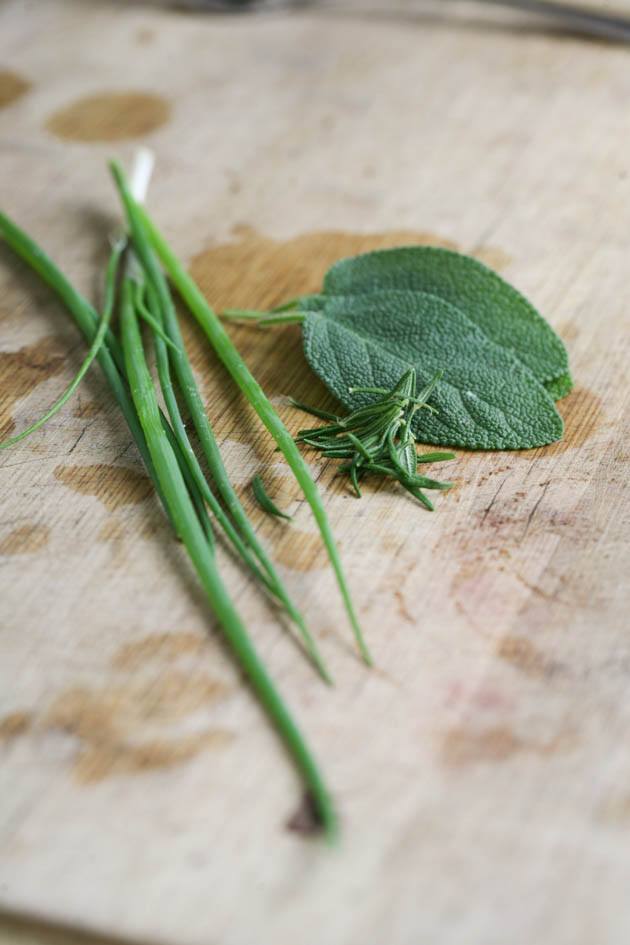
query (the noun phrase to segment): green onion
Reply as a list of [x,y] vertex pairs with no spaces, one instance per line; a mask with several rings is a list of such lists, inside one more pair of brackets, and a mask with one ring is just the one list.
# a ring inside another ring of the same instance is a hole
[[[50,258],[32,239],[4,214],[0,212],[0,232],[10,247],[51,287],[64,303],[76,323],[88,342],[92,343],[98,329],[99,317],[90,304],[70,283]],[[121,363],[120,351],[111,331],[107,328],[105,340],[101,345],[96,357],[109,383],[131,431],[134,440],[151,475],[153,474],[151,459],[128,391],[117,366]]]
[[[137,206],[129,190],[122,170],[113,162],[111,169],[126,211],[134,248],[147,280],[147,299],[151,300],[150,318],[156,321],[173,343],[167,354],[159,333],[155,338],[159,377],[174,432],[193,478],[224,528],[226,524],[225,518],[202,473],[186,432],[171,382],[169,364],[172,363],[184,399],[189,410],[214,482],[246,544],[250,547],[263,568],[267,587],[282,603],[298,628],[308,654],[324,680],[330,684],[331,678],[312,636],[301,614],[290,598],[269,557],[258,539],[229,479],[186,352],[174,304],[166,281],[146,235],[144,224],[134,211]],[[251,555],[243,551],[242,542],[237,548],[251,567]],[[228,529],[227,533],[234,543],[234,529]],[[260,571],[256,568],[255,573],[260,577]]]
[[20,433],[1,442],[0,449],[4,449],[16,444],[40,428],[52,418],[67,402],[76,390],[98,354],[105,339],[109,327],[114,306],[117,273],[121,255],[124,249],[124,243],[120,241],[114,245],[107,268],[105,284],[105,296],[103,312],[89,350],[76,375],[62,394],[42,417]]
[[[124,201],[128,220],[132,233],[146,235],[160,258],[170,278],[202,329],[220,359],[259,416],[285,457],[313,512],[334,570],[359,648],[365,662],[371,666],[372,661],[363,637],[347,584],[334,538],[319,492],[307,465],[288,431],[266,395],[246,366],[215,313],[142,207],[136,203],[126,186],[124,176],[118,166],[114,165],[112,170]],[[171,332],[167,322],[168,335],[177,343],[178,339]]]
[[134,283],[127,276],[122,285],[121,325],[123,352],[133,400],[159,482],[176,528],[184,543],[214,612],[229,642],[260,700],[273,720],[300,769],[313,799],[321,822],[329,837],[336,835],[336,819],[332,803],[317,766],[286,706],[260,659],[217,571],[216,562],[197,519],[176,455],[164,430],[152,380],[146,363],[134,302]]
[[[291,715],[260,660],[218,574],[213,553],[212,533],[203,502],[181,453],[179,442],[159,409],[142,347],[134,303],[134,290],[130,279],[123,280],[123,351],[108,328],[96,356],[117,400],[171,522],[187,548],[213,609],[238,660],[301,772],[320,821],[328,837],[333,840],[338,829],[333,805],[317,765]],[[5,215],[0,213],[0,232],[11,247],[60,297],[87,340],[92,343],[100,325],[98,315],[89,303],[71,284],[41,248]],[[130,392],[124,368],[128,368]]]

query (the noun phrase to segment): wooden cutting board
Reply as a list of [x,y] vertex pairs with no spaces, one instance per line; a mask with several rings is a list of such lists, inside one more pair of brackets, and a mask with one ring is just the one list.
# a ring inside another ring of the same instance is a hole
[[[270,668],[317,752],[339,805],[344,830],[337,850],[301,834],[300,783],[224,648],[179,546],[172,540],[116,408],[96,370],[73,400],[44,430],[0,457],[0,757],[0,904],[5,911],[4,941],[20,941],[20,917],[126,940],[188,945],[418,945],[602,945],[626,945],[629,936],[630,724],[627,461],[630,70],[627,48],[547,34],[525,21],[412,4],[363,13],[353,6],[236,17],[183,15],[129,3],[7,0],[0,5],[0,190],[2,205],[36,236],[78,285],[95,299],[117,207],[104,162],[113,154],[128,162],[140,142],[157,152],[151,209],[215,305],[264,307],[316,287],[330,261],[373,247],[426,242],[456,247],[488,262],[533,299],[568,345],[576,389],[560,406],[567,424],[563,443],[523,453],[459,453],[448,474],[458,485],[429,515],[391,487],[371,488],[357,501],[329,467],[314,463],[378,667],[369,673],[360,663],[311,518],[269,439],[193,328],[186,329],[194,363],[232,475],[333,668],[337,686],[330,692],[309,671],[273,611],[247,579],[221,552],[223,572]],[[0,247],[0,420],[4,432],[23,428],[59,395],[85,350],[60,305]],[[293,430],[300,422],[285,397],[331,403],[302,357],[299,330],[291,326],[268,332],[235,329],[234,340]],[[268,520],[252,506],[248,484],[260,471],[277,503],[295,515],[292,527]]]

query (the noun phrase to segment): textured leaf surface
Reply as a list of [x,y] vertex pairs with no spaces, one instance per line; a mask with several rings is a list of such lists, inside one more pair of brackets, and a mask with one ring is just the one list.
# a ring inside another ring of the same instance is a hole
[[[404,247],[369,253],[341,260],[329,269],[324,281],[323,292],[325,296],[345,296],[369,293],[379,290],[417,290],[435,295],[461,309],[491,340],[512,352],[549,390],[556,399],[568,393],[571,388],[567,353],[561,340],[546,321],[520,293],[490,269],[475,259],[446,249],[431,247]],[[318,303],[307,304],[309,308]]]
[[460,310],[444,300],[423,292],[391,290],[358,295],[321,297],[318,305],[306,313],[303,330],[305,352],[310,365],[345,406],[352,409],[371,400],[369,395],[350,395],[347,388],[363,386],[393,387],[406,369],[415,367],[421,389],[439,369],[445,372],[430,399],[437,412],[419,411],[413,423],[418,440],[430,443],[480,449],[514,449],[541,446],[561,438],[564,425],[547,390],[513,354],[491,340]]

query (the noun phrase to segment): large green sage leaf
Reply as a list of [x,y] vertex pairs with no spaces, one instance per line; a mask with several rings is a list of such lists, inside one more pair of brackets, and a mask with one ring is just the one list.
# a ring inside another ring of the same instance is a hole
[[432,395],[431,404],[437,412],[419,411],[414,418],[414,433],[421,442],[478,449],[518,449],[545,445],[561,438],[564,425],[547,390],[511,351],[492,341],[461,309],[427,292],[392,290],[364,292],[356,295],[323,295],[303,306],[306,310],[303,326],[304,349],[310,365],[342,403],[350,409],[371,401],[368,394],[349,394],[349,387],[393,387],[406,369],[415,368],[419,388],[427,384],[438,370],[444,372]]
[[[490,340],[511,352],[545,385],[555,400],[569,393],[572,386],[566,351],[562,342],[545,320],[521,294],[489,268],[471,257],[437,247],[403,247],[368,253],[339,261],[328,270],[323,285],[323,297],[361,295],[379,290],[416,290],[437,296],[461,309]],[[316,307],[321,297],[312,297],[301,309]]]

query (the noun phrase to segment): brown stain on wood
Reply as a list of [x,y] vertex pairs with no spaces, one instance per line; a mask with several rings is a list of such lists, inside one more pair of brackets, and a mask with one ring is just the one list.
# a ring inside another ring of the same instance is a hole
[[123,542],[127,533],[123,523],[114,518],[108,518],[102,525],[98,533],[98,538],[103,541],[108,541],[118,543]]
[[557,407],[565,422],[565,432],[563,440],[551,447],[557,450],[576,449],[582,447],[600,427],[605,417],[601,399],[597,394],[583,387],[577,386],[569,395],[558,402]]
[[399,614],[403,619],[412,624],[416,623],[407,605],[403,591],[398,586],[394,591],[394,598],[397,604],[397,609]]
[[473,250],[470,255],[472,255],[487,266],[497,271],[504,269],[512,262],[512,258],[500,248],[489,245],[481,245]]
[[509,663],[525,675],[534,679],[549,679],[563,670],[562,664],[548,657],[527,638],[522,636],[505,636],[499,641],[496,652],[499,658]]
[[155,38],[156,34],[154,29],[147,27],[142,27],[137,30],[134,37],[137,44],[144,46],[152,44]]
[[135,670],[154,660],[160,662],[170,662],[185,654],[201,654],[207,647],[208,642],[205,637],[192,633],[162,633],[149,635],[139,640],[125,644],[117,650],[112,661],[112,666],[116,669]]
[[232,740],[231,733],[217,729],[209,729],[194,735],[184,736],[176,740],[163,740],[155,739],[135,745],[106,736],[100,739],[98,744],[92,743],[82,748],[76,760],[74,771],[76,779],[83,784],[94,784],[112,776],[136,774],[174,767],[189,761],[207,749],[222,747]]
[[13,71],[0,69],[0,109],[7,107],[15,102],[28,92],[32,85],[30,81]]
[[122,506],[139,503],[147,499],[153,493],[153,487],[148,477],[144,474],[128,467],[100,464],[70,466],[58,465],[54,471],[55,477],[66,486],[79,494],[93,496],[100,500],[109,511],[114,511]]
[[[339,259],[371,251],[406,246],[437,246],[458,251],[458,244],[440,235],[425,231],[393,230],[376,233],[356,233],[332,230],[302,234],[287,240],[275,240],[259,233],[252,227],[242,225],[234,228],[235,239],[230,242],[211,246],[193,257],[190,268],[191,274],[211,303],[219,309],[227,307],[256,307],[264,310],[294,297],[318,291],[328,268]],[[489,246],[481,246],[471,250],[471,254],[497,269],[511,261],[501,249]]]
[[171,109],[170,103],[161,96],[151,93],[135,91],[97,93],[83,97],[55,112],[46,123],[47,130],[61,139],[82,142],[109,142],[141,137],[158,129],[169,120]]
[[0,555],[18,555],[35,553],[45,547],[49,540],[50,530],[48,526],[29,523],[14,529],[0,540]]
[[373,250],[391,248],[403,245],[434,245],[456,249],[456,243],[431,233],[406,230],[393,230],[380,233],[354,233],[334,230],[308,233],[286,240],[275,240],[259,233],[248,225],[235,228],[235,241],[210,247],[194,257],[190,267],[191,274],[211,303],[220,309],[227,307],[251,307],[267,309],[296,296],[315,292],[320,289],[326,270],[338,259]]
[[515,755],[522,752],[533,753],[542,757],[550,756],[571,747],[576,742],[573,734],[569,732],[556,736],[544,743],[521,737],[505,725],[497,725],[484,730],[474,730],[466,728],[454,728],[448,731],[443,739],[441,753],[444,764],[449,767],[463,767],[480,763],[494,763],[506,761]]
[[630,795],[627,794],[608,797],[600,804],[596,812],[597,819],[602,822],[614,825],[621,825],[630,823]]
[[290,529],[287,535],[274,549],[274,560],[292,570],[303,572],[320,569],[327,567],[327,556],[321,538],[319,534]]
[[99,402],[95,401],[84,401],[79,399],[73,411],[73,416],[80,419],[91,419],[100,413],[103,408]]
[[0,742],[9,741],[17,737],[25,734],[30,730],[32,723],[32,714],[27,711],[15,711],[0,719]]
[[561,440],[546,446],[528,450],[521,451],[521,455],[535,459],[540,456],[548,456],[559,455],[570,449],[580,449],[588,442],[604,423],[606,418],[601,398],[595,393],[586,388],[577,386],[568,395],[555,404],[564,422],[564,434]]
[[94,783],[112,775],[129,774],[169,767],[183,763],[210,747],[219,747],[231,740],[231,733],[213,728],[190,734],[186,733],[166,738],[146,737],[146,726],[150,724],[173,724],[224,697],[229,689],[224,683],[203,675],[193,675],[171,671],[158,676],[100,690],[74,687],[61,694],[48,709],[43,725],[49,730],[61,730],[75,737],[79,743],[74,765],[74,775],[81,783]]
[[54,337],[44,337],[36,342],[14,351],[0,351],[0,436],[5,436],[15,428],[12,416],[13,407],[19,400],[32,392],[35,387],[61,372],[64,366],[64,355]]

